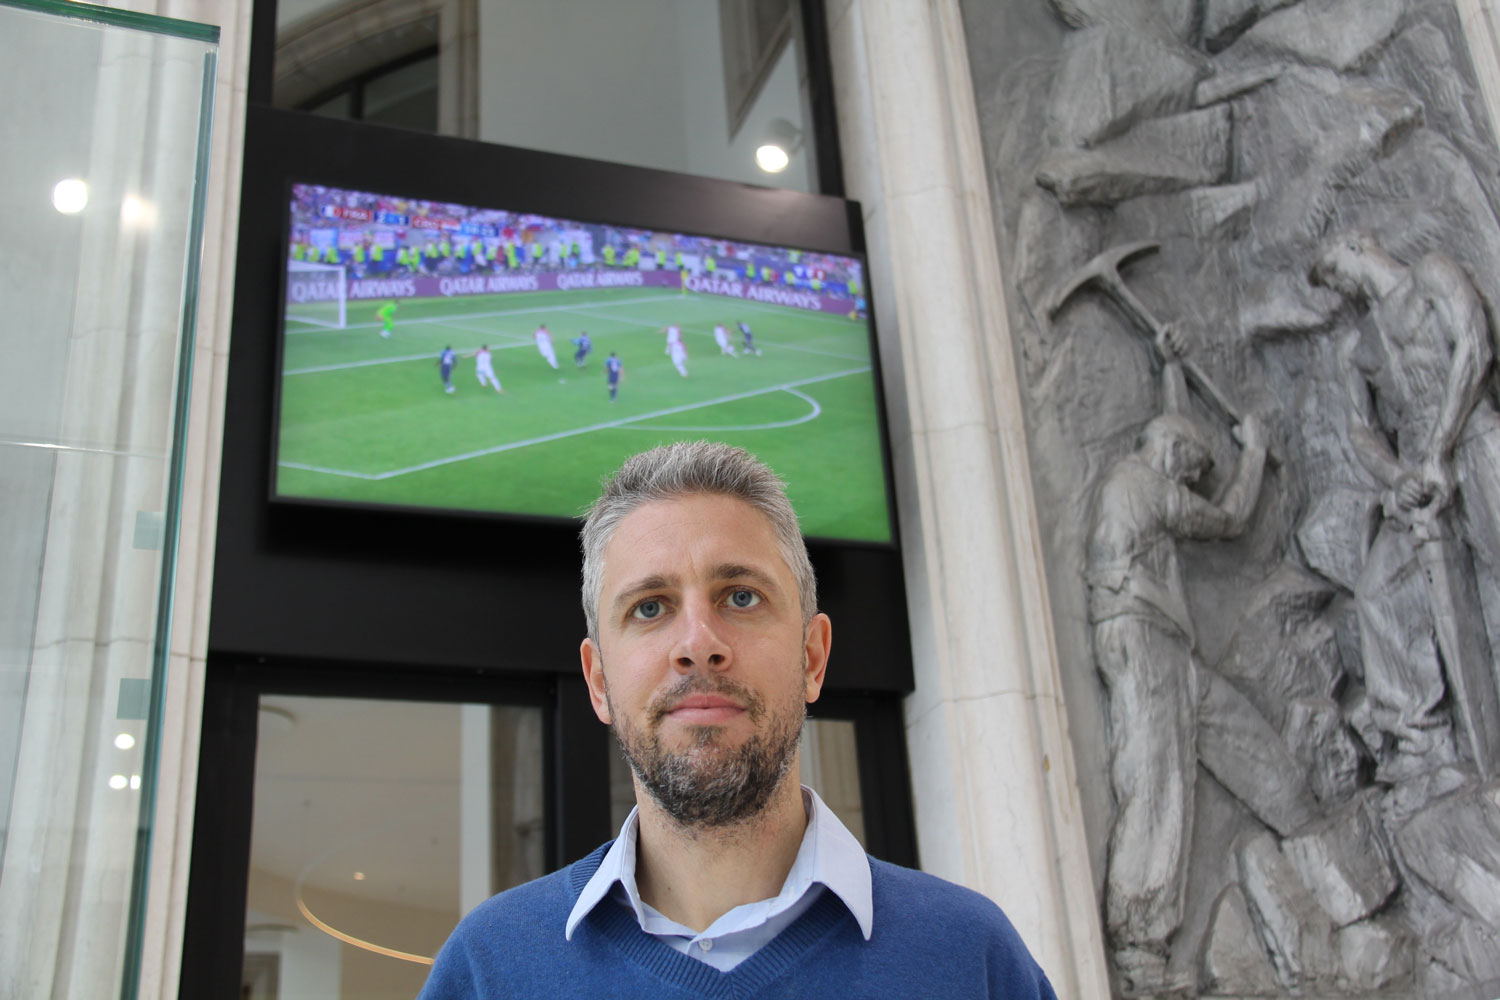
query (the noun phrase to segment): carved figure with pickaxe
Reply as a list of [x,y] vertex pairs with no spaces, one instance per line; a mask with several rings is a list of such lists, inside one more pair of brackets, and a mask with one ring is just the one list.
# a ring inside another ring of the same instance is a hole
[[[1052,291],[1042,305],[1049,320],[1076,294],[1088,288],[1101,292],[1117,304],[1135,329],[1144,334],[1154,347],[1159,362],[1178,360],[1189,385],[1235,432],[1243,420],[1242,412],[1195,360],[1183,357],[1182,341],[1172,325],[1159,320],[1125,283],[1119,269],[1130,261],[1160,249],[1160,244],[1152,241],[1139,241],[1115,247],[1100,253]],[[1268,454],[1269,463],[1274,467],[1279,463],[1275,454]]]

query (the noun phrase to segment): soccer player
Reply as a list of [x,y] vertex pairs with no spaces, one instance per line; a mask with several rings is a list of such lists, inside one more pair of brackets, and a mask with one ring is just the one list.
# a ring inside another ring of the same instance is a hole
[[443,383],[445,387],[445,392],[451,394],[456,391],[451,380],[452,372],[456,359],[456,355],[451,346],[446,346],[441,353],[438,362]]
[[492,354],[487,345],[482,345],[473,355],[476,360],[476,373],[478,381],[481,386],[491,384],[497,393],[504,392],[492,366]]
[[663,328],[666,335],[666,344],[669,353],[673,344],[681,342],[681,328],[675,325],[670,325]]
[[616,402],[619,385],[623,374],[623,363],[616,353],[612,351],[606,360],[605,364],[610,402]]
[[742,320],[736,324],[742,335],[743,343],[743,350],[746,355],[753,354],[759,356],[762,352],[754,346],[753,334],[749,325]]
[[554,370],[558,369],[558,365],[551,335],[545,324],[541,324],[534,332],[534,338],[540,354]]
[[592,342],[586,331],[582,331],[579,337],[574,338],[570,341],[575,347],[574,361],[576,367],[581,368],[585,366],[587,356],[592,351]]
[[686,361],[688,356],[686,348],[679,335],[678,339],[669,341],[666,352],[681,376],[687,377]]
[[393,317],[398,305],[394,300],[389,300],[377,310],[376,314],[382,323],[381,337],[389,338],[393,331]]
[[714,330],[714,337],[719,346],[721,351],[721,355],[726,355],[732,357],[736,356],[734,348],[730,342],[729,334],[725,326],[721,323],[715,325]]

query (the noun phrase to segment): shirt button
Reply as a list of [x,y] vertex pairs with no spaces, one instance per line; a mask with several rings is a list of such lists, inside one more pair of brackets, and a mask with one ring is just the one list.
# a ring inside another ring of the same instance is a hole
[[701,939],[698,943],[701,950],[706,952],[712,949],[713,943],[712,939]]

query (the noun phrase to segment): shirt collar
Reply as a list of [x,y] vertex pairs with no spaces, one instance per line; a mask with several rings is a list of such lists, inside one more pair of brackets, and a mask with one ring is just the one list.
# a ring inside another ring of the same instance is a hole
[[[812,789],[801,786],[808,822],[799,851],[778,898],[798,899],[815,884],[821,884],[840,898],[857,922],[866,941],[873,933],[873,903],[871,874],[867,855],[860,843]],[[619,884],[623,889],[636,916],[644,930],[648,917],[635,880],[638,810],[633,808],[594,874],[584,886],[565,923],[565,937],[570,940],[578,924]]]

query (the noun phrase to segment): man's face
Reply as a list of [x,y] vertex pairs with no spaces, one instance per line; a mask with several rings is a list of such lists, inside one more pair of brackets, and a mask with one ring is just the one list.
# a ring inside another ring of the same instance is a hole
[[805,705],[819,696],[828,654],[831,626],[821,613],[803,627],[796,580],[783,559],[772,526],[765,516],[738,499],[702,494],[645,504],[623,519],[605,549],[597,641],[585,639],[580,655],[596,715],[612,727],[641,784],[667,813],[685,825],[720,826],[750,817],[761,809],[795,763]]

